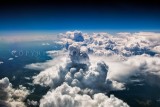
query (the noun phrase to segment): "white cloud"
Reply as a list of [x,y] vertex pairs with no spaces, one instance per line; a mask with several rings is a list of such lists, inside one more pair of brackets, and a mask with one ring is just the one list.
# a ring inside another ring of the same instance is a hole
[[66,33],[65,37],[73,40],[77,42],[83,42],[84,40],[84,39],[83,35],[81,31],[75,31],[73,32],[70,31],[66,32]]
[[57,36],[55,35],[58,35],[53,32],[48,32],[50,31],[44,32],[45,31],[39,32],[26,32],[22,31],[16,32],[12,31],[14,32],[10,31],[12,32],[6,32],[8,33],[4,32],[0,32],[0,41],[11,43],[16,42],[22,42],[37,41],[49,41],[53,40],[51,41],[57,40]]
[[23,77],[27,80],[30,80],[32,78],[28,77]]
[[[94,54],[95,53],[100,53],[104,55],[104,54],[110,56],[116,54],[126,56],[138,55],[146,53],[147,54],[151,54],[152,49],[155,47],[160,45],[160,33],[148,32],[131,33],[127,32],[118,33],[115,37],[115,35],[111,35],[107,33],[95,33],[92,35],[83,34],[84,40],[84,41],[79,43],[79,45],[87,45],[87,48],[92,50]],[[68,36],[67,32],[66,34],[63,34],[63,36],[61,40],[65,42],[63,43],[67,42],[70,44],[77,42],[73,40],[73,37]],[[70,33],[73,34],[74,32]]]
[[3,64],[5,62],[1,61],[0,60],[0,64]]
[[160,57],[152,57],[148,55],[147,55],[143,54],[145,55],[135,56],[134,56],[128,59],[125,63],[133,66],[136,68],[138,68],[139,72],[139,73],[143,73],[147,74],[145,73],[156,74],[154,75],[160,76]]
[[48,43],[42,43],[42,46],[47,46],[51,44]]
[[10,58],[7,60],[11,60],[10,61],[14,59],[15,58]]
[[56,63],[58,62],[56,61],[61,62],[62,65],[62,61],[63,63],[65,59],[62,57],[66,56],[65,52],[63,51],[47,51],[46,53],[52,58],[54,59],[52,60],[47,60],[46,62],[40,63],[34,63],[26,65],[24,68],[36,70],[44,70],[51,67],[55,65],[60,65],[60,63]]
[[[37,76],[33,77],[34,81],[33,80],[34,84],[39,84],[43,86],[50,86],[51,88],[52,89],[59,90],[58,86],[63,87],[76,87],[79,91],[83,91],[84,95],[82,96],[77,93],[78,95],[76,98],[79,96],[80,99],[75,100],[74,97],[72,100],[72,95],[68,95],[68,96],[64,95],[54,94],[54,90],[52,96],[51,92],[47,92],[50,93],[46,95],[41,99],[40,106],[44,107],[53,106],[65,106],[62,104],[68,104],[69,107],[76,106],[78,103],[77,107],[84,107],[89,102],[80,101],[84,98],[82,97],[85,96],[90,99],[90,105],[88,106],[96,106],[100,105],[105,106],[102,104],[107,104],[110,106],[116,107],[121,105],[125,107],[125,106],[129,106],[120,100],[120,103],[114,103],[109,105],[109,104],[106,100],[110,101],[112,98],[119,101],[119,99],[118,99],[113,96],[109,98],[100,92],[106,92],[112,90],[121,90],[125,89],[124,84],[116,81],[107,79],[108,69],[109,69],[107,65],[102,61],[90,62],[90,60],[87,52],[76,44],[72,44],[69,48],[69,56],[62,56],[56,59],[53,60],[57,62],[59,61],[62,63],[55,63],[55,65],[41,72]],[[102,102],[97,99],[96,96],[103,97],[107,99],[103,101]],[[96,99],[92,99],[88,94],[93,95]],[[62,102],[57,102],[58,99],[61,99]],[[63,59],[64,60],[59,60],[59,58]],[[61,103],[66,101],[67,99],[66,103]],[[49,102],[46,100],[50,99]],[[55,98],[56,102],[53,101]],[[78,102],[76,103],[72,103],[74,102]],[[65,83],[66,85],[63,84]]]
[[36,101],[30,100],[32,101],[28,100],[27,101],[28,105],[31,106],[37,106],[38,104],[38,102]]
[[[85,89],[88,88],[94,91],[98,91],[102,89],[105,90],[107,90],[107,81],[109,81],[109,80],[105,80],[107,79],[108,70],[108,66],[101,60],[98,62],[93,62],[91,59],[91,63],[88,54],[83,51],[81,51],[81,47],[80,47],[77,45],[74,44],[69,47],[69,56],[65,56],[54,60],[56,62],[54,66],[43,71],[41,73],[34,77],[34,82],[35,84],[46,85],[52,87],[56,87],[64,82],[66,82],[70,85],[73,86],[77,86]],[[123,89],[124,87],[122,83],[118,88],[114,88],[117,89]],[[61,61],[61,63],[57,63],[57,61]],[[67,57],[67,59],[64,58]],[[111,83],[113,82],[109,82]],[[94,86],[93,84],[94,82]],[[62,59],[64,60],[61,60]]]
[[30,92],[26,89],[27,88],[21,85],[20,84],[18,89],[13,88],[11,83],[10,83],[8,78],[6,76],[4,79],[3,77],[0,81],[0,88],[1,94],[2,94],[4,95],[2,99],[2,103],[3,101],[5,105],[6,103],[6,106],[17,107],[25,107],[25,105],[23,101],[26,99],[27,95],[29,95]]
[[6,77],[0,80],[0,88],[3,89],[4,89],[8,87],[10,83],[8,78]]
[[126,103],[112,95],[109,97],[102,93],[94,94],[92,97],[86,94],[83,94],[83,90],[82,90],[78,87],[71,87],[65,83],[55,89],[54,91],[54,89],[50,91],[44,96],[43,97],[40,101],[40,107],[129,107]]

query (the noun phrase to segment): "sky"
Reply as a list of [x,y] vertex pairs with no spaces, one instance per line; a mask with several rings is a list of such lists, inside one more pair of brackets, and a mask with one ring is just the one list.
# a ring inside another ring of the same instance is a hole
[[87,1],[79,0],[62,0],[58,1],[58,0],[53,1],[49,0],[13,0],[2,0],[0,3],[0,31],[31,30],[76,30],[74,29],[83,30],[152,30],[159,31],[160,27],[160,7],[158,1],[155,0],[151,1],[132,1],[122,0],[104,1],[100,0],[96,1],[86,0]]

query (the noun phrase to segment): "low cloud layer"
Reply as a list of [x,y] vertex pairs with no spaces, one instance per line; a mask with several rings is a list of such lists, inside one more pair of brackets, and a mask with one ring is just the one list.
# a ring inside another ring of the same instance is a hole
[[[13,31],[9,31],[11,32],[0,32],[0,42],[5,42],[9,43],[18,42],[24,42],[39,41],[57,40],[57,37],[55,33],[53,32],[48,32],[50,31],[46,32],[45,31],[39,32],[19,31],[20,32]],[[48,45],[48,43],[45,43],[45,45]]]

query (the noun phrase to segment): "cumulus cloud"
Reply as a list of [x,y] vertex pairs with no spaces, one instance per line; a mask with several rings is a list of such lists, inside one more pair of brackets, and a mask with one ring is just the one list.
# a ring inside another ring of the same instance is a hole
[[10,61],[14,59],[15,58],[10,58],[7,60],[11,60]]
[[83,42],[84,40],[84,38],[81,31],[73,31],[75,32],[68,31],[67,33],[66,31],[67,38],[71,39],[77,42]]
[[1,61],[0,60],[0,64],[3,64],[5,62]]
[[[103,106],[106,104],[109,106],[117,107],[120,106],[128,107],[128,105],[122,101],[113,96],[109,97],[104,94],[101,94],[112,90],[121,90],[125,89],[124,84],[114,80],[107,79],[108,70],[109,68],[107,64],[103,61],[102,60],[94,62],[90,62],[90,59],[86,50],[86,47],[80,46],[77,44],[73,44],[69,46],[69,51],[67,56],[59,57],[62,58],[61,63],[53,66],[41,72],[37,76],[33,77],[34,79],[34,84],[39,84],[43,86],[50,86],[52,90],[53,89],[58,90],[64,87],[68,88],[64,90],[70,90],[70,88],[76,89],[80,90],[78,92],[72,95],[64,95],[57,94],[54,90],[50,92],[43,97],[40,102],[40,106],[45,107],[53,106],[57,107],[60,106],[64,106],[63,104],[67,105],[69,107],[75,106],[80,107],[84,107],[89,102],[80,101],[82,100],[86,97],[88,101],[90,98],[90,105],[88,106],[94,106],[96,107],[100,105]],[[98,101],[98,97],[102,97],[106,99],[102,101]],[[110,105],[109,101],[111,100],[113,101]],[[79,94],[80,92],[84,94],[84,95]],[[116,102],[118,103],[114,103],[113,98]],[[79,95],[79,97],[76,101],[75,97],[76,99]],[[56,62],[59,61],[57,58]],[[56,87],[60,86],[60,88]],[[59,92],[61,93],[63,94],[63,92]],[[91,98],[94,97],[93,99]],[[47,100],[50,99],[49,101]]]
[[28,98],[27,102],[29,106],[37,106],[38,104],[38,102],[36,101],[31,100],[31,102]]
[[8,78],[6,76],[4,79],[3,77],[0,81],[0,89],[2,97],[1,95],[0,98],[1,96],[1,100],[0,104],[1,103],[0,105],[2,105],[6,107],[25,107],[25,105],[23,101],[25,100],[27,95],[29,95],[30,92],[26,89],[27,88],[21,85],[20,84],[18,89],[13,88],[11,83],[10,83]]
[[86,94],[83,94],[83,90],[82,90],[78,87],[72,87],[65,83],[55,89],[54,91],[54,89],[50,91],[44,96],[43,97],[40,101],[40,107],[65,107],[63,106],[68,107],[100,107],[129,107],[126,103],[112,95],[109,97],[102,93],[94,94],[92,97]]
[[[82,34],[84,41],[83,42],[79,42],[79,45],[83,45],[87,46],[88,50],[89,50],[95,54],[102,54],[107,56],[111,56],[117,54],[117,55],[121,55],[127,57],[134,55],[140,55],[144,54],[155,55],[156,53],[155,49],[156,50],[157,49],[159,50],[158,46],[160,45],[159,38],[160,34],[159,33],[149,32],[130,33],[128,32],[120,32],[122,33],[117,33],[115,37],[115,35],[111,35],[107,33],[95,33],[91,35],[86,34]],[[68,37],[68,33],[64,34],[61,35],[63,35],[61,39],[63,42],[68,44],[69,45],[74,43],[75,42],[73,38],[74,32],[69,32],[69,35],[73,35]]]
[[[56,65],[43,71],[38,75],[34,77],[34,83],[48,86],[52,87],[56,87],[64,82],[66,82],[70,85],[72,86],[76,86],[80,87],[84,89],[88,88],[92,90],[93,91],[105,90],[108,89],[108,83],[112,84],[112,82],[111,80],[107,80],[108,69],[109,69],[105,62],[100,60],[100,61],[95,63],[91,63],[88,54],[84,50],[86,49],[81,49],[81,47],[80,46],[76,44],[72,44],[69,48],[69,54],[66,59],[67,60],[62,60],[60,65]],[[123,84],[121,84],[119,88],[120,89],[124,89]],[[61,57],[62,59],[65,57]],[[56,62],[58,61],[57,59]],[[83,46],[82,48],[84,48]],[[94,86],[93,84],[94,82]],[[109,81],[111,82],[108,82]]]
[[125,62],[126,64],[134,66],[136,68],[138,68],[138,73],[145,74],[143,75],[150,74],[155,75],[160,77],[160,57],[152,57],[148,55],[144,54],[145,55],[135,56],[134,56],[130,58]]
[[51,44],[48,43],[42,43],[42,46],[47,46]]
[[[64,56],[66,56],[67,52],[66,55],[64,51],[48,51],[45,53],[49,54],[47,55],[54,59],[50,60],[45,61],[47,62],[39,63],[34,63],[26,65],[24,68],[36,70],[44,70],[53,66],[56,65],[56,66],[62,64],[63,63],[65,59]],[[62,63],[57,63],[57,61],[60,62]]]
[[150,32],[139,32],[137,33],[133,33],[136,35],[146,38],[151,41],[155,42],[160,41],[160,33]]
[[[143,77],[148,77],[144,79],[146,79],[147,83],[151,80],[156,77],[158,78],[156,79],[160,78],[159,71],[160,73],[160,57],[158,56],[152,56],[145,54],[141,54],[143,55],[138,55],[125,58],[125,60],[123,60],[114,55],[115,56],[110,57],[98,56],[91,56],[94,57],[94,60],[90,60],[93,62],[98,59],[101,60],[103,59],[107,64],[109,67],[108,74],[107,78],[113,80],[120,81],[118,82],[126,83],[132,81],[130,77],[137,76],[137,75],[141,75],[142,77],[138,78],[135,78],[141,80],[142,78]],[[149,76],[150,78],[150,79],[148,78]],[[91,59],[93,59],[92,57]],[[115,58],[116,57],[118,58]],[[152,79],[151,78],[152,76]]]

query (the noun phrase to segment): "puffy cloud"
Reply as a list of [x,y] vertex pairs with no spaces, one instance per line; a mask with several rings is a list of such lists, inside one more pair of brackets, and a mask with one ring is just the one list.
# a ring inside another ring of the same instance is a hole
[[126,103],[112,95],[109,97],[102,93],[94,94],[92,97],[86,94],[83,94],[83,90],[82,90],[78,87],[72,87],[65,83],[55,89],[54,91],[54,89],[50,91],[44,96],[43,97],[40,101],[40,107],[72,107],[104,107],[129,107]]
[[87,53],[87,49],[85,47],[81,47],[77,44],[71,44],[73,45],[69,46],[69,56],[72,63],[77,64],[84,64],[89,65],[89,57]]
[[47,46],[51,44],[48,43],[42,43],[42,46]]
[[138,32],[140,33],[135,33],[133,34],[141,37],[143,37],[149,40],[149,41],[156,42],[160,41],[160,36],[159,38],[160,34],[160,33],[150,32]]
[[152,57],[148,55],[144,54],[145,55],[135,56],[134,56],[128,59],[125,63],[129,65],[133,65],[136,69],[137,67],[139,71],[139,73],[147,74],[148,73],[153,74],[159,76],[160,76],[160,66],[159,68],[160,64],[160,57]]
[[[134,55],[148,54],[154,56],[156,53],[155,49],[157,49],[160,44],[159,43],[160,40],[159,39],[160,34],[159,33],[149,32],[143,32],[135,33],[123,32],[121,33],[117,33],[115,37],[115,35],[111,35],[107,33],[95,33],[91,35],[85,34],[83,34],[84,40],[85,41],[80,42],[79,45],[83,45],[87,46],[88,50],[91,50],[93,54],[98,54],[100,53],[104,55],[110,56],[115,54],[120,55],[127,57]],[[72,44],[76,42],[76,41],[73,40],[74,36],[74,32],[67,32],[65,35],[64,33],[61,39],[67,46]],[[157,48],[155,48],[156,46]]]
[[3,64],[5,62],[1,61],[0,60],[0,64]]
[[53,66],[56,65],[60,64],[59,63],[57,64],[57,61],[64,62],[65,59],[63,59],[63,56],[66,56],[64,51],[47,51],[46,53],[52,58],[54,59],[52,60],[47,60],[46,62],[40,63],[34,63],[26,65],[24,68],[36,70],[44,70]]
[[10,61],[14,59],[15,58],[10,58],[7,60],[11,60]]
[[66,37],[73,40],[77,42],[83,42],[84,40],[84,38],[81,31],[76,31],[72,32],[68,31],[67,33],[66,31]]
[[[58,64],[51,67],[41,72],[41,73],[34,77],[34,84],[39,84],[45,86],[50,86],[52,90],[52,91],[47,93],[41,100],[40,102],[40,106],[43,107],[56,106],[54,107],[64,106],[73,107],[71,106],[83,107],[87,105],[89,102],[89,106],[97,107],[98,106],[106,106],[104,105],[116,107],[121,106],[128,107],[128,105],[122,101],[113,96],[110,97],[110,98],[103,94],[101,93],[106,92],[107,92],[111,90],[120,90],[124,89],[124,84],[118,82],[114,80],[107,79],[108,69],[109,69],[105,62],[100,60],[101,61],[95,62],[90,62],[90,59],[86,50],[82,45],[82,47],[76,44],[73,44],[69,46],[69,50],[68,55],[69,56],[59,57],[63,59],[66,57],[66,59],[61,61],[60,65]],[[66,92],[64,91],[71,90],[68,94],[62,95]],[[103,101],[99,100],[98,97],[103,97],[104,99]],[[54,59],[56,62],[60,59]],[[79,94],[79,93],[83,93],[84,95]],[[63,92],[59,91],[62,90],[63,88]],[[87,99],[84,101],[82,100]],[[69,94],[71,93],[72,95]]]
[[6,77],[0,80],[0,88],[3,89],[4,89],[8,87],[10,83],[8,78]]
[[38,104],[38,102],[36,101],[30,100],[32,101],[28,100],[27,101],[28,105],[31,106],[37,106]]
[[0,98],[1,96],[1,100],[0,105],[6,106],[7,107],[11,107],[9,106],[14,107],[25,107],[25,105],[23,101],[25,100],[27,95],[29,95],[30,92],[25,88],[27,87],[24,87],[21,85],[20,84],[18,89],[15,89],[13,88],[11,83],[10,83],[8,78],[6,76],[4,79],[3,77],[0,81],[0,89],[2,97],[1,95]]
[[[81,47],[80,46],[76,44],[72,44],[69,48],[69,56],[65,56],[67,57],[66,60],[61,60],[61,64],[60,65],[58,64],[41,72],[41,73],[34,77],[34,83],[37,84],[53,87],[57,87],[58,86],[64,82],[66,82],[70,85],[72,86],[76,86],[80,87],[84,89],[88,88],[95,92],[102,90],[109,90],[108,86],[112,85],[112,80],[107,80],[108,68],[104,61],[100,60],[99,62],[94,63],[90,62],[90,60],[88,54],[89,53],[86,53],[85,49],[81,49]],[[124,85],[122,83],[121,85],[117,85],[118,87],[118,88],[111,86],[113,90],[116,89],[124,89]],[[57,62],[59,59],[55,60],[53,60]],[[61,57],[62,59],[65,57]],[[110,85],[106,84],[109,83]],[[84,48],[83,46],[82,48]],[[114,86],[116,86],[115,84]],[[111,82],[108,82],[109,81]]]

